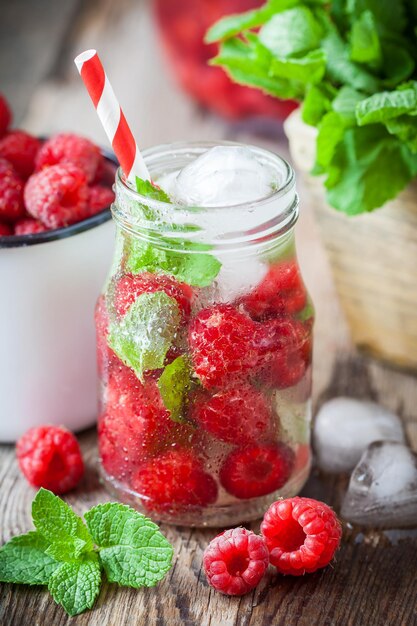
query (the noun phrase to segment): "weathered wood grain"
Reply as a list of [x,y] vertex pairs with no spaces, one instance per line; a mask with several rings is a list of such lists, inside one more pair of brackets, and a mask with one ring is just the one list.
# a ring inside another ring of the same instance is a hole
[[[255,592],[241,599],[224,597],[209,588],[201,570],[202,552],[215,532],[163,526],[162,530],[175,547],[175,565],[158,588],[135,591],[105,584],[94,610],[75,618],[68,618],[43,589],[0,585],[0,626],[160,626],[412,626],[417,623],[415,584],[417,555],[416,535],[411,532],[377,532],[345,527],[343,544],[333,568],[301,579],[285,578],[271,571]],[[31,100],[25,125],[34,132],[45,133],[68,128],[85,133],[104,143],[104,136],[72,63],[72,57],[83,48],[98,47],[121,101],[143,147],[177,139],[213,139],[226,138],[259,143],[286,155],[287,146],[279,127],[255,123],[229,125],[200,111],[181,94],[165,71],[151,23],[148,2],[95,0],[82,3],[83,10],[66,29],[65,44],[48,48],[52,59],[50,77],[37,88]],[[415,379],[358,356],[352,347],[344,318],[335,294],[327,258],[320,243],[312,214],[309,191],[299,185],[302,211],[297,233],[301,265],[317,311],[314,375],[314,406],[338,394],[375,399],[400,413],[404,421],[409,439],[417,450],[417,388]],[[0,542],[30,528],[30,504],[34,493],[19,473],[12,448],[3,445],[0,449]],[[91,431],[80,436],[88,467],[85,481],[66,499],[81,514],[93,505],[109,499],[98,482],[95,466],[96,448],[95,433]],[[346,484],[345,477],[324,477],[314,471],[304,493],[332,504],[338,510]]]

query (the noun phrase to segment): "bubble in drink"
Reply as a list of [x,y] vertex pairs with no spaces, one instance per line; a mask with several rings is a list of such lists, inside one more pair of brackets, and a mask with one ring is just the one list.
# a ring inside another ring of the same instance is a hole
[[234,146],[218,146],[212,148],[197,158],[181,170],[176,176],[158,181],[174,202],[182,205],[207,207],[228,206],[255,201],[269,196],[277,187],[279,182],[274,171],[271,166],[264,162],[248,147]]
[[347,472],[354,468],[367,446],[375,441],[382,440],[404,442],[403,428],[400,419],[394,414],[378,404],[371,402],[365,402],[346,397],[339,397],[331,400],[323,405],[316,416],[314,430],[314,442],[317,461],[320,468],[330,473]]
[[374,442],[364,453],[352,474],[347,492],[342,507],[342,516],[347,520],[358,524],[376,527],[404,527],[417,525],[417,457],[406,445],[396,442]]

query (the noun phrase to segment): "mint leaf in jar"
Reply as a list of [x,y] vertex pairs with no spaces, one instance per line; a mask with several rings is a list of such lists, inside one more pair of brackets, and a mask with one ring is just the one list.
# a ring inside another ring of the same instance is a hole
[[[175,277],[179,281],[195,287],[206,287],[212,284],[221,269],[221,263],[214,256],[203,251],[210,249],[210,245],[198,244],[192,242],[182,241],[183,252],[168,248],[174,245],[172,241],[161,238],[160,247],[137,238],[129,240],[125,266],[126,271],[136,273],[144,271],[155,272],[162,272]],[[177,240],[176,245],[181,245]]]
[[176,422],[185,422],[183,412],[192,383],[191,378],[192,371],[188,359],[184,356],[180,356],[171,363],[166,366],[158,382],[158,385],[164,405],[170,413],[170,418]]
[[149,587],[156,585],[171,568],[173,552],[172,547],[153,522],[127,505],[110,503],[95,506],[85,516],[89,530],[95,541],[100,547],[99,554],[100,561],[110,582],[115,582],[121,585],[137,588],[144,586]]
[[83,560],[66,563],[61,564],[53,573],[49,581],[48,588],[54,600],[61,605],[70,616],[76,615],[92,607],[96,598],[99,594],[101,583],[101,570],[97,555],[95,552],[90,557]]
[[124,363],[134,370],[139,379],[143,382],[145,371],[163,368],[165,357],[175,337],[181,318],[180,310],[176,301],[163,292],[141,294],[135,301],[121,320],[110,325],[108,340],[109,345]]
[[139,177],[136,177],[136,188],[138,193],[142,195],[150,198],[157,201],[170,203],[170,199],[164,190],[147,180],[140,179]]

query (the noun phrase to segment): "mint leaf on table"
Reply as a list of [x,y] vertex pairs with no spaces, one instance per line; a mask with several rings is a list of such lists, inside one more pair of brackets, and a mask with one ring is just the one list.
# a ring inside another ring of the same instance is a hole
[[0,549],[0,581],[4,582],[34,585],[43,585],[47,584],[52,574],[59,565],[57,561],[46,553],[49,543],[41,534],[35,531],[32,531],[26,534],[14,537]]
[[62,605],[66,612],[71,616],[76,615],[92,607],[99,593],[101,584],[101,570],[97,555],[93,552],[93,557],[78,561],[61,564],[52,574],[48,583],[48,589],[56,602]]
[[32,516],[35,527],[40,534],[52,544],[49,550],[49,554],[54,557],[60,550],[62,555],[66,554],[66,558],[77,557],[83,552],[92,550],[93,544],[87,529],[82,521],[63,500],[49,491],[41,488],[38,492],[32,504]]
[[188,359],[184,356],[180,356],[171,363],[166,366],[158,381],[158,387],[165,407],[170,413],[170,418],[176,422],[182,422],[186,421],[183,412],[191,385],[192,385],[191,376],[192,371]]
[[[117,503],[109,503],[95,507],[85,514],[87,527],[61,499],[42,488],[33,501],[33,517],[40,529],[14,538],[0,548],[0,582],[34,585],[46,585],[55,601],[60,604],[69,615],[76,615],[92,607],[100,591],[102,567],[106,571],[109,581],[137,588],[141,586],[154,586],[171,567],[173,550],[156,525],[139,513],[128,507]],[[74,537],[84,542],[84,550],[77,555],[74,551]],[[51,557],[53,551],[56,558]]]
[[142,382],[145,370],[153,370],[163,367],[165,358],[177,331],[181,317],[178,305],[175,299],[170,297],[164,292],[142,293],[130,307],[122,319],[110,325],[108,339],[108,344],[125,364],[133,369],[138,377]]
[[383,122],[409,112],[417,111],[417,92],[413,89],[404,89],[406,90],[388,91],[377,93],[359,102],[356,107],[356,113],[357,121],[359,126]]
[[100,546],[99,557],[109,581],[136,588],[144,586],[149,587],[156,585],[170,569],[172,564],[173,548],[159,530],[158,526],[144,516],[125,505],[108,503],[96,506],[85,514],[88,528],[96,543]]

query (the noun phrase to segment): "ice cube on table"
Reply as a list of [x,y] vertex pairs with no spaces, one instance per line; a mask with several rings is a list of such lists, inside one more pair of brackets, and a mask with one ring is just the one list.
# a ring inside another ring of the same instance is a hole
[[314,447],[318,466],[325,471],[332,473],[347,472],[354,468],[367,446],[375,441],[384,440],[404,442],[404,435],[402,425],[399,417],[383,407],[375,403],[346,397],[339,397],[326,402],[319,411],[315,419],[313,434]]
[[342,517],[348,521],[363,525],[376,527],[395,528],[417,526],[417,456],[404,443],[392,442],[375,442],[364,452],[358,464],[352,473],[348,489],[343,502],[341,513]]
[[274,169],[265,162],[261,161],[250,148],[242,146],[218,146],[210,149],[187,165],[175,176],[171,175],[158,180],[158,182],[170,196],[173,201],[181,205],[207,207],[230,206],[257,200],[270,196],[278,184],[277,175]]

